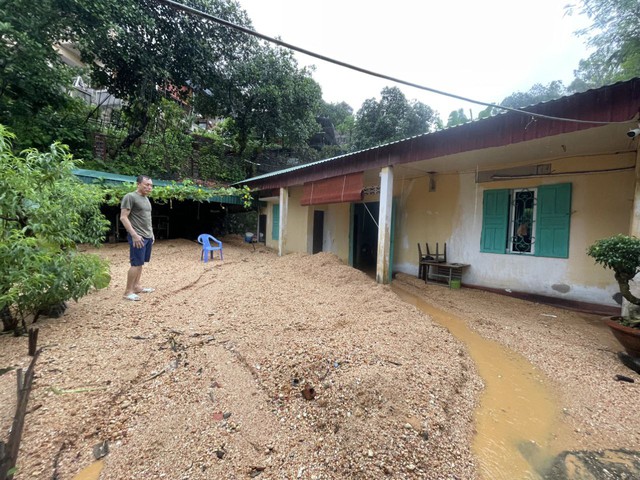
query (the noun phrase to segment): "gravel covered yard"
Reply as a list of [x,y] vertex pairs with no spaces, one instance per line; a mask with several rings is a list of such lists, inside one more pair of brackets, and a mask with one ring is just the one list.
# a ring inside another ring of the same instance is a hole
[[[185,240],[160,241],[155,245],[152,261],[143,271],[143,285],[157,288],[136,303],[122,299],[128,261],[127,244],[106,245],[96,252],[111,262],[112,285],[71,304],[63,318],[38,320],[40,354],[15,479],[68,479],[93,462],[92,447],[105,440],[110,445],[101,479],[384,478],[475,479],[476,467],[471,448],[474,430],[473,413],[483,385],[465,348],[445,328],[402,301],[390,288],[343,264],[331,254],[277,256],[272,250],[243,243],[241,237],[223,238],[225,261],[199,262],[199,245]],[[471,327],[524,355],[550,378],[566,413],[562,419],[575,431],[575,448],[640,448],[640,418],[636,413],[640,384],[613,381],[618,372],[640,381],[639,376],[622,366],[616,358],[617,343],[595,317],[469,289],[455,290],[429,285],[405,274],[394,281],[430,302],[467,320]],[[0,368],[28,366],[27,338],[0,337]],[[6,436],[15,408],[15,371],[0,375],[0,423]]]

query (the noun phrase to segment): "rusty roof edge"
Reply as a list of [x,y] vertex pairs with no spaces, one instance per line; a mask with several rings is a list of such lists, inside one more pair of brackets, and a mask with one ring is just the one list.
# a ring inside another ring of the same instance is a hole
[[[506,111],[494,116],[469,122],[456,126],[414,136],[370,148],[280,170],[243,180],[232,185],[247,185],[262,189],[277,188],[300,184],[339,174],[346,174],[378,167],[413,161],[413,155],[425,143],[437,144],[441,137],[444,141],[448,136],[466,133],[468,137],[477,134],[483,135],[493,122],[504,125],[508,124],[513,128],[519,128],[523,121],[530,122],[525,116],[513,111]],[[632,121],[640,111],[640,78],[634,78],[629,80],[548,101],[522,108],[522,112],[540,113],[551,116],[560,116],[560,112],[569,115],[576,113],[585,114],[584,108],[580,108],[579,101],[592,99],[596,105],[588,105],[588,113],[602,114],[609,113],[608,121]],[[520,142],[532,139],[528,138],[514,139],[510,137],[506,140],[503,138],[491,145],[477,146],[478,142],[468,141],[447,153],[452,154]],[[638,105],[620,105],[618,110],[603,112],[603,102],[599,102],[601,96],[607,97],[616,96],[619,102],[623,102],[620,96],[630,92],[629,102],[637,101]],[[397,150],[407,146],[410,153],[407,158],[392,161],[391,156],[397,156]],[[556,135],[563,132],[549,130],[534,138]],[[582,124],[574,129],[594,128],[597,124]],[[541,122],[559,122],[559,120],[541,118]],[[443,156],[440,154],[429,157]]]

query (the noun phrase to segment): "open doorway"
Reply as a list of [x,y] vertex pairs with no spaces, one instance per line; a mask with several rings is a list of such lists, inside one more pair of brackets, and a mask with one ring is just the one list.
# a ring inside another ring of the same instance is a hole
[[368,274],[375,275],[377,262],[378,228],[377,224],[379,211],[379,202],[370,202],[364,203],[354,204],[353,215],[353,234],[352,239],[353,267],[363,271]]
[[263,214],[259,214],[258,231],[258,241],[262,243],[266,243],[266,233],[267,219],[267,215]]
[[315,254],[323,251],[324,224],[324,211],[318,210],[314,210],[313,231],[313,238],[312,253]]

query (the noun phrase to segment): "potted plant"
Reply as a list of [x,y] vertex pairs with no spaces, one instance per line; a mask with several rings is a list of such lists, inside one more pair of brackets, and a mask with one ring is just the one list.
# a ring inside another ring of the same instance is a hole
[[623,316],[611,317],[604,319],[614,335],[623,346],[629,355],[640,358],[640,299],[631,292],[630,282],[640,271],[640,238],[620,234],[594,242],[587,250],[587,254],[596,260],[595,262],[613,270],[621,295],[631,304]]

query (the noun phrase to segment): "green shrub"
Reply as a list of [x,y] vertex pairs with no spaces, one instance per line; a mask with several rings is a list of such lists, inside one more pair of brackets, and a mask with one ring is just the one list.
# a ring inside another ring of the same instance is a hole
[[[640,272],[640,238],[619,234],[614,236],[598,240],[589,247],[587,251],[588,255],[595,259],[596,263],[600,264],[614,271],[614,276],[618,284],[620,292],[625,299],[634,305],[640,305],[640,299],[631,293],[629,282]],[[628,320],[627,324],[631,326],[638,326],[640,322],[633,320]]]
[[26,329],[25,319],[31,316],[35,321],[39,311],[47,310],[70,299],[76,300],[85,295],[93,288],[105,288],[109,282],[108,264],[97,256],[79,253],[76,244],[81,243],[99,245],[108,229],[108,222],[100,212],[99,208],[103,198],[103,192],[93,186],[81,184],[71,172],[75,165],[66,147],[56,143],[46,152],[27,150],[15,156],[10,142],[15,137],[0,124],[0,309],[4,328],[18,331],[19,323]]

